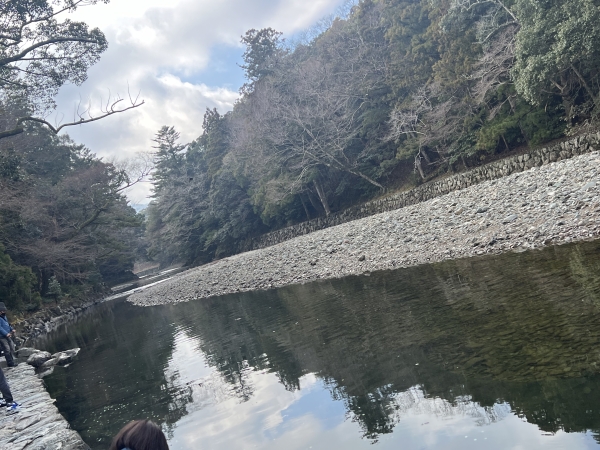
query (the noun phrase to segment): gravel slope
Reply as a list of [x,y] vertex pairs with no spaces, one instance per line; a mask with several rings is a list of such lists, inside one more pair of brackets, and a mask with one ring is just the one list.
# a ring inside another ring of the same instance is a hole
[[342,277],[378,270],[411,266],[444,260],[514,250],[518,251],[545,246],[596,238],[600,233],[600,154],[595,152],[483,183],[418,204],[325,229],[266,248],[237,255],[181,273],[170,280],[129,297],[129,301],[141,306],[173,303],[229,293],[271,288],[318,279]]

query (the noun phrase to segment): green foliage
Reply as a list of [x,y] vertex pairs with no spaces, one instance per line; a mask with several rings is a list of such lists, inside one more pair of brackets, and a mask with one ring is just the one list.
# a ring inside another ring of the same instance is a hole
[[184,157],[183,151],[185,146],[177,143],[181,135],[172,127],[163,126],[158,132],[153,141],[157,144],[154,148],[156,149],[155,158],[155,170],[153,175],[155,192],[159,192],[168,187],[174,179],[181,175],[181,168]]
[[[58,299],[63,291],[69,294],[76,283],[83,297],[93,290],[100,292],[106,289],[105,282],[131,275],[136,250],[139,246],[141,220],[127,204],[123,192],[132,182],[127,172],[97,158],[86,148],[71,141],[67,135],[57,136],[54,128],[42,119],[54,108],[54,97],[65,83],[81,84],[87,78],[87,71],[108,47],[102,31],[63,17],[81,6],[109,2],[104,0],[16,0],[0,3],[0,296],[16,309],[35,310],[41,305],[41,292]],[[163,144],[168,145],[170,135],[166,129]]]
[[[156,165],[155,200],[148,206],[146,228],[149,245],[148,254],[165,265],[178,261],[193,264],[207,262],[216,257],[226,256],[236,249],[236,244],[252,234],[265,229],[256,216],[247,191],[241,187],[241,183],[231,169],[223,161],[226,156],[229,129],[227,116],[220,116],[216,110],[207,110],[204,119],[204,133],[188,146],[178,143],[179,134],[172,128],[163,127],[158,136],[164,144],[158,148],[157,159],[160,163]],[[177,164],[169,165],[176,158]]]
[[252,84],[261,78],[272,74],[277,63],[277,57],[286,52],[282,48],[281,33],[271,28],[267,28],[259,30],[251,29],[242,37],[241,41],[246,47],[243,57],[245,63],[242,67],[246,72],[246,77]]
[[0,88],[5,96],[24,98],[35,112],[45,112],[54,107],[54,98],[61,86],[67,83],[81,84],[87,77],[87,69],[97,61],[108,45],[104,34],[97,28],[90,30],[87,24],[66,19],[61,22],[58,18],[59,12],[65,10],[73,11],[81,4],[96,4],[98,0],[13,0],[0,2],[0,16],[2,20],[0,27]]
[[157,136],[157,167],[154,202],[149,210],[147,227],[150,253],[165,263],[180,259],[189,263],[204,262],[234,252],[249,238],[268,231],[334,212],[380,194],[388,187],[412,186],[440,174],[480,163],[489,154],[535,145],[560,137],[580,124],[595,122],[600,104],[600,0],[361,0],[345,15],[334,19],[305,43],[284,50],[281,34],[273,29],[250,30],[242,38],[247,83],[232,111],[223,116],[216,110],[206,110],[202,134],[188,146],[177,143],[179,135],[173,128],[163,127]]
[[[129,177],[124,171],[98,159],[87,149],[74,143],[66,136],[58,137],[41,127],[36,127],[34,133],[0,140],[0,167],[6,168],[0,174],[0,241],[15,264],[29,268],[39,277],[34,289],[39,292],[47,292],[51,276],[55,276],[66,292],[69,284],[81,284],[101,292],[105,282],[130,277],[136,250],[139,246],[141,218],[130,208],[121,192],[129,182]],[[33,293],[19,307],[34,309],[38,303]]]
[[37,279],[29,267],[21,266],[13,263],[9,255],[5,253],[5,249],[0,243],[0,297],[6,304],[9,309],[20,310],[25,308],[34,309],[40,305],[41,299],[39,295],[36,291]]
[[[517,90],[527,100],[535,104],[542,104],[547,98],[549,93],[555,93],[569,100],[573,100],[578,89],[583,89],[588,99],[599,107],[597,85],[600,66],[600,0],[517,0],[515,8],[522,27],[517,37],[516,48],[516,61],[513,71]],[[568,116],[571,111],[564,111]]]
[[53,275],[50,279],[48,285],[48,289],[46,294],[51,297],[58,301],[62,295],[62,291],[61,286],[58,280],[57,280],[56,276]]
[[6,153],[0,155],[0,178],[7,180],[14,181],[18,181],[20,176],[19,171],[19,167],[21,162],[21,158],[15,153],[14,149],[9,149]]

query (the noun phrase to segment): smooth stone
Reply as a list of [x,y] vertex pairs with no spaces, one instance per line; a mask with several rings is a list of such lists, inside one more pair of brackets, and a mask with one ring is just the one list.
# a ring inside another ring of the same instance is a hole
[[45,362],[51,359],[51,355],[49,352],[43,351],[38,351],[32,354],[31,354],[27,360],[27,364],[28,364],[34,367],[38,367],[42,366]]

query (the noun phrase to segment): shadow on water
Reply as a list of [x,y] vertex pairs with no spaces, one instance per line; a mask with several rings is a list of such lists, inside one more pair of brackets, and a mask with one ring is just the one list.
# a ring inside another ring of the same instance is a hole
[[[55,332],[37,345],[52,351],[81,346],[80,359],[65,369],[59,368],[45,381],[60,410],[93,448],[107,448],[111,437],[131,418],[148,417],[162,424],[171,440],[183,448],[187,429],[184,419],[215,422],[213,427],[219,427],[216,405],[234,399],[233,411],[263,394],[258,380],[273,375],[286,393],[299,392],[308,376],[317,377],[330,400],[344,406],[343,420],[358,424],[357,442],[377,442],[389,435],[417,404],[424,408],[422,399],[434,399],[423,415],[470,415],[479,425],[494,423],[511,414],[539,427],[540,432],[587,432],[592,443],[600,431],[600,241],[523,253],[461,260],[337,280],[319,282],[263,292],[246,293],[168,306],[141,308],[119,301],[102,305],[79,321]],[[214,411],[200,419],[199,410]]]

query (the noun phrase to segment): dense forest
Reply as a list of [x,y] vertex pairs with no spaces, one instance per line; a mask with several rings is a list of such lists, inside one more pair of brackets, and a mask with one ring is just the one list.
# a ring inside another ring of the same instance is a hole
[[94,121],[141,105],[135,100],[123,108],[120,99],[110,99],[100,114],[92,116],[87,107],[77,111],[74,122],[58,124],[45,120],[56,106],[54,99],[62,85],[69,83],[78,85],[85,81],[88,68],[97,62],[108,46],[104,35],[99,29],[91,29],[84,23],[61,18],[60,14],[75,10],[78,6],[93,5],[97,0],[18,0],[0,3],[0,299],[12,310],[35,310],[46,302],[51,304],[72,299],[84,299],[106,292],[107,285],[134,275],[130,273],[140,248],[144,220],[128,205],[124,191],[144,175],[144,168],[122,167],[99,159],[88,149],[71,141],[67,135],[57,136],[62,128]]
[[[483,163],[495,155],[595,128],[600,104],[600,0],[364,0],[348,3],[345,11],[307,33],[305,38],[290,44],[274,29],[249,30],[242,38],[246,82],[232,111],[207,110],[197,139],[186,144],[173,126],[163,126],[154,139],[153,199],[143,216],[127,205],[124,190],[140,178],[125,169],[98,158],[44,119],[55,106],[54,99],[62,84],[84,82],[88,71],[108,46],[103,33],[80,22],[60,21],[57,14],[98,0],[21,0],[0,3],[0,297],[15,309],[36,309],[42,302],[103,291],[106,285],[129,275],[135,259],[151,258],[165,265],[177,262],[200,264],[231,254],[247,239],[275,229],[331,213],[395,190],[411,187],[439,175]],[[99,118],[80,114],[69,126],[96,120],[142,105],[135,99],[128,104],[109,102]]]
[[132,181],[125,171],[97,158],[85,147],[74,143],[66,136],[58,136],[43,128],[35,126],[27,133],[14,138],[0,141],[0,297],[9,307],[17,309],[37,309],[42,303],[41,293],[49,303],[70,297],[83,298],[91,294],[104,292],[106,282],[118,282],[131,273],[142,233],[143,218],[131,208],[122,192]]
[[275,29],[250,30],[242,37],[244,68],[247,81],[232,112],[206,111],[200,137],[190,143],[181,143],[176,129],[165,126],[157,133],[154,197],[146,213],[150,255],[165,264],[178,260],[197,265],[232,253],[240,241],[264,232],[324,215],[393,190],[413,186],[441,174],[477,165],[500,153],[570,135],[594,126],[600,100],[600,26],[600,0],[362,0],[304,41],[289,45]]

